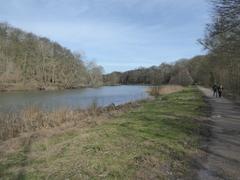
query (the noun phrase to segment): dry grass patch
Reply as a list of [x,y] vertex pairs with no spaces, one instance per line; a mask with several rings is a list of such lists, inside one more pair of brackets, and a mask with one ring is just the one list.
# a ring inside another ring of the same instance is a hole
[[149,89],[149,94],[156,97],[161,95],[165,95],[181,91],[185,88],[184,87],[179,85],[165,85],[161,86],[154,86],[150,88]]
[[41,129],[49,129],[62,126],[65,127],[70,125],[73,126],[78,126],[80,125],[97,123],[93,121],[94,117],[97,117],[101,115],[110,116],[127,111],[130,109],[139,107],[140,105],[138,101],[133,103],[129,103],[122,105],[117,106],[111,105],[107,107],[101,108],[94,105],[90,108],[86,110],[73,110],[64,108],[60,109],[50,112],[46,112],[35,106],[29,107],[25,109],[20,112],[10,113],[12,112],[6,113],[0,113],[0,140],[7,140],[7,139],[19,136],[19,134],[24,133],[34,132]]

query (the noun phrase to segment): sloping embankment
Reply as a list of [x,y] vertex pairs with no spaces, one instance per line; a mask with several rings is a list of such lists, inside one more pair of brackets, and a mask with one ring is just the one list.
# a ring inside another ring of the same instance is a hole
[[136,108],[127,107],[120,113],[114,113],[91,116],[84,124],[72,122],[69,126],[67,121],[64,125],[53,128],[45,128],[29,133],[24,133],[18,137],[7,140],[0,144],[0,176],[5,179],[12,179],[16,178],[33,179],[45,178],[52,179],[160,179],[173,179],[187,177],[187,175],[192,174],[191,163],[192,157],[199,153],[200,125],[195,119],[202,115],[201,110],[205,105],[198,90],[194,88],[188,88],[183,91],[167,95],[161,96],[152,101],[145,101],[138,104]]

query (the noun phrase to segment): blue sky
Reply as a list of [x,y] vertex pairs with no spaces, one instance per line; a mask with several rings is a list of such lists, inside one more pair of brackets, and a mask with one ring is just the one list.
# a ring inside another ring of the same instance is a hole
[[158,65],[164,62],[172,62],[178,59],[187,58],[204,53],[201,46],[197,43],[197,39],[203,37],[205,24],[209,22],[209,18],[210,12],[207,0],[0,0],[0,20],[27,31],[43,36],[47,37],[74,51],[81,52],[86,60],[93,60],[97,63],[103,66],[106,72],[117,71],[123,71],[140,67],[148,67],[152,65]]

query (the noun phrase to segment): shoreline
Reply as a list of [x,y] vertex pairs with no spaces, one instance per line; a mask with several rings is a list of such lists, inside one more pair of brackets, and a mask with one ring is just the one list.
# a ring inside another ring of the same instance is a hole
[[[150,101],[143,101],[138,103],[125,105],[119,107],[113,106],[101,111],[93,108],[90,112],[80,112],[66,111],[49,114],[48,119],[34,110],[25,113],[30,121],[29,126],[18,136],[14,138],[10,138],[0,143],[0,154],[2,154],[0,161],[1,167],[0,176],[10,179],[16,177],[20,174],[31,179],[42,178],[47,177],[53,179],[57,179],[61,177],[81,179],[91,179],[95,177],[127,179],[150,177],[161,179],[178,179],[182,177],[195,177],[196,173],[191,160],[200,153],[199,145],[202,138],[200,130],[202,126],[197,119],[206,114],[202,111],[205,104],[199,91],[194,87],[189,87],[181,91],[157,97]],[[39,117],[43,117],[40,122],[41,128],[31,129],[32,125],[36,125],[34,120],[38,119]],[[59,165],[64,162],[64,169]]]
[[0,92],[14,92],[29,91],[55,91],[68,90],[75,89],[90,88],[97,88],[102,86],[94,86],[88,85],[90,86],[80,86],[76,87],[66,88],[55,86],[43,87],[45,88],[37,87],[21,88],[14,88],[4,89],[0,89]]
[[[0,133],[1,131],[0,141],[10,139],[18,136],[22,133],[31,132],[45,128],[47,129],[56,127],[61,126],[65,123],[80,121],[86,118],[90,118],[96,116],[106,115],[110,113],[119,112],[125,112],[131,109],[139,107],[141,103],[153,100],[152,98],[147,98],[140,100],[126,103],[119,105],[112,104],[104,107],[98,107],[94,104],[90,107],[86,109],[79,109],[61,108],[51,111],[45,111],[38,107],[32,106],[22,110],[18,112],[0,112],[1,117],[0,118]],[[63,118],[67,118],[63,121],[59,122],[58,118]],[[11,133],[11,128],[15,128],[15,133]],[[56,113],[62,115],[63,117],[54,116]],[[33,122],[35,127],[31,127]],[[9,127],[8,131],[5,127]]]
[[71,90],[79,89],[90,88],[98,88],[106,86],[108,87],[121,86],[164,86],[169,84],[156,85],[146,84],[101,84],[103,85],[93,86],[92,85],[86,86],[79,86],[67,88],[55,86],[51,86],[43,88],[39,87],[20,88],[16,88],[2,89],[0,87],[0,93],[14,92],[18,92],[27,91],[25,92],[32,91],[46,91],[46,92],[50,91],[54,91]]

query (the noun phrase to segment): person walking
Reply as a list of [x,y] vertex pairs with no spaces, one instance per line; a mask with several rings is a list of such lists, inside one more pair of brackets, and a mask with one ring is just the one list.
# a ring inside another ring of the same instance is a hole
[[212,88],[213,92],[213,96],[216,97],[218,96],[218,87],[216,83],[215,83]]
[[223,91],[223,86],[220,84],[218,87],[218,94],[221,99]]

